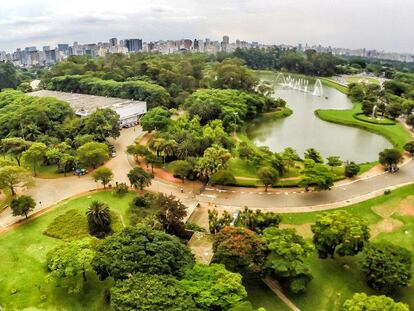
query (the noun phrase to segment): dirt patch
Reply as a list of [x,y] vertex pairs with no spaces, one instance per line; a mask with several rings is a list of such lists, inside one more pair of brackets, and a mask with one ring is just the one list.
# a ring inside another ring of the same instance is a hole
[[405,216],[414,216],[414,196],[410,196],[401,201],[398,209],[398,213]]
[[404,224],[404,223],[398,220],[392,218],[388,218],[381,221],[375,224],[370,225],[371,240],[372,239],[376,237],[381,233],[388,233],[393,232],[401,228]]
[[399,207],[399,203],[398,201],[399,199],[395,200],[392,200],[382,204],[372,207],[372,210],[378,215],[383,218],[387,218],[391,217],[394,213],[398,211]]
[[284,229],[291,228],[296,229],[297,233],[305,238],[310,238],[314,235],[313,234],[311,230],[311,223],[307,223],[299,225],[287,224],[281,224],[279,225],[280,229]]

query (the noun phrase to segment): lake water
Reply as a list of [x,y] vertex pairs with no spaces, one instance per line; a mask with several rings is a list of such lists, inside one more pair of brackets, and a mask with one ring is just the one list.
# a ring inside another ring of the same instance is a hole
[[[386,148],[392,147],[391,143],[383,137],[361,129],[329,123],[318,118],[313,114],[316,109],[350,109],[353,105],[344,94],[331,87],[323,86],[324,97],[319,97],[296,90],[283,88],[276,85],[276,74],[271,74],[263,74],[261,78],[270,82],[274,85],[275,89],[274,97],[286,100],[289,108],[293,110],[293,114],[286,118],[271,121],[255,122],[248,127],[247,132],[251,140],[258,146],[267,146],[274,152],[282,151],[287,147],[292,147],[302,156],[305,150],[312,147],[319,151],[325,158],[329,156],[340,156],[342,160],[348,160],[360,163],[378,160],[378,153]],[[308,86],[313,87],[314,81],[310,80]]]

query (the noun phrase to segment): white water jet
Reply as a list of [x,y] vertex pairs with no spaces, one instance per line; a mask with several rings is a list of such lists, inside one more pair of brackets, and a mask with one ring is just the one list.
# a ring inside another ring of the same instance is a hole
[[310,90],[309,85],[309,81],[308,79],[300,78],[294,79],[291,75],[285,76],[281,73],[278,73],[278,74],[275,81],[277,85],[279,85],[283,87],[284,88],[288,88],[300,91],[305,93],[309,93],[315,96],[323,97],[323,87],[321,82],[319,79],[316,81],[312,91]]

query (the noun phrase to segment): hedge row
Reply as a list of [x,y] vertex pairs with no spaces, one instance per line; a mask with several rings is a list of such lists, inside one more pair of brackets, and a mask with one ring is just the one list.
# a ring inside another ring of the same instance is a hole
[[396,123],[397,122],[387,119],[379,120],[369,119],[365,114],[361,113],[356,113],[352,116],[356,119],[365,122],[380,125],[395,125]]
[[66,75],[66,76],[53,77],[46,87],[50,90],[62,91],[110,97],[114,97],[146,101],[148,105],[148,109],[158,106],[162,106],[169,107],[172,102],[170,95],[165,88],[156,84],[140,80],[134,81],[119,82],[112,80],[103,80],[99,78],[83,76],[81,75]]

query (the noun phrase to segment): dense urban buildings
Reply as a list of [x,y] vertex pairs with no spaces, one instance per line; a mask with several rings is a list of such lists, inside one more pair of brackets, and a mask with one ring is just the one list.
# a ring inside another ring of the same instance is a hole
[[[250,42],[239,40],[231,43],[229,35],[224,35],[221,41],[213,41],[208,38],[203,40],[201,39],[162,40],[149,42],[143,42],[143,40],[138,38],[129,38],[121,40],[117,38],[111,38],[106,42],[102,42],[87,44],[80,44],[76,42],[71,45],[64,43],[59,44],[54,49],[49,46],[44,46],[41,51],[34,47],[18,48],[15,52],[11,53],[0,51],[0,61],[10,61],[19,66],[25,66],[50,65],[61,61],[73,55],[89,55],[93,57],[103,56],[108,53],[118,53],[155,52],[163,54],[168,54],[186,52],[196,52],[212,54],[219,52],[231,53],[237,48],[263,48],[272,46],[255,42]],[[364,48],[359,49],[337,48],[330,46],[326,47],[319,45],[298,44],[297,46],[287,45],[282,44],[277,46],[288,49],[293,48],[303,51],[310,49],[314,49],[318,52],[328,52],[340,56],[357,56],[406,62],[414,62],[414,54],[395,53],[373,50],[368,50]]]

